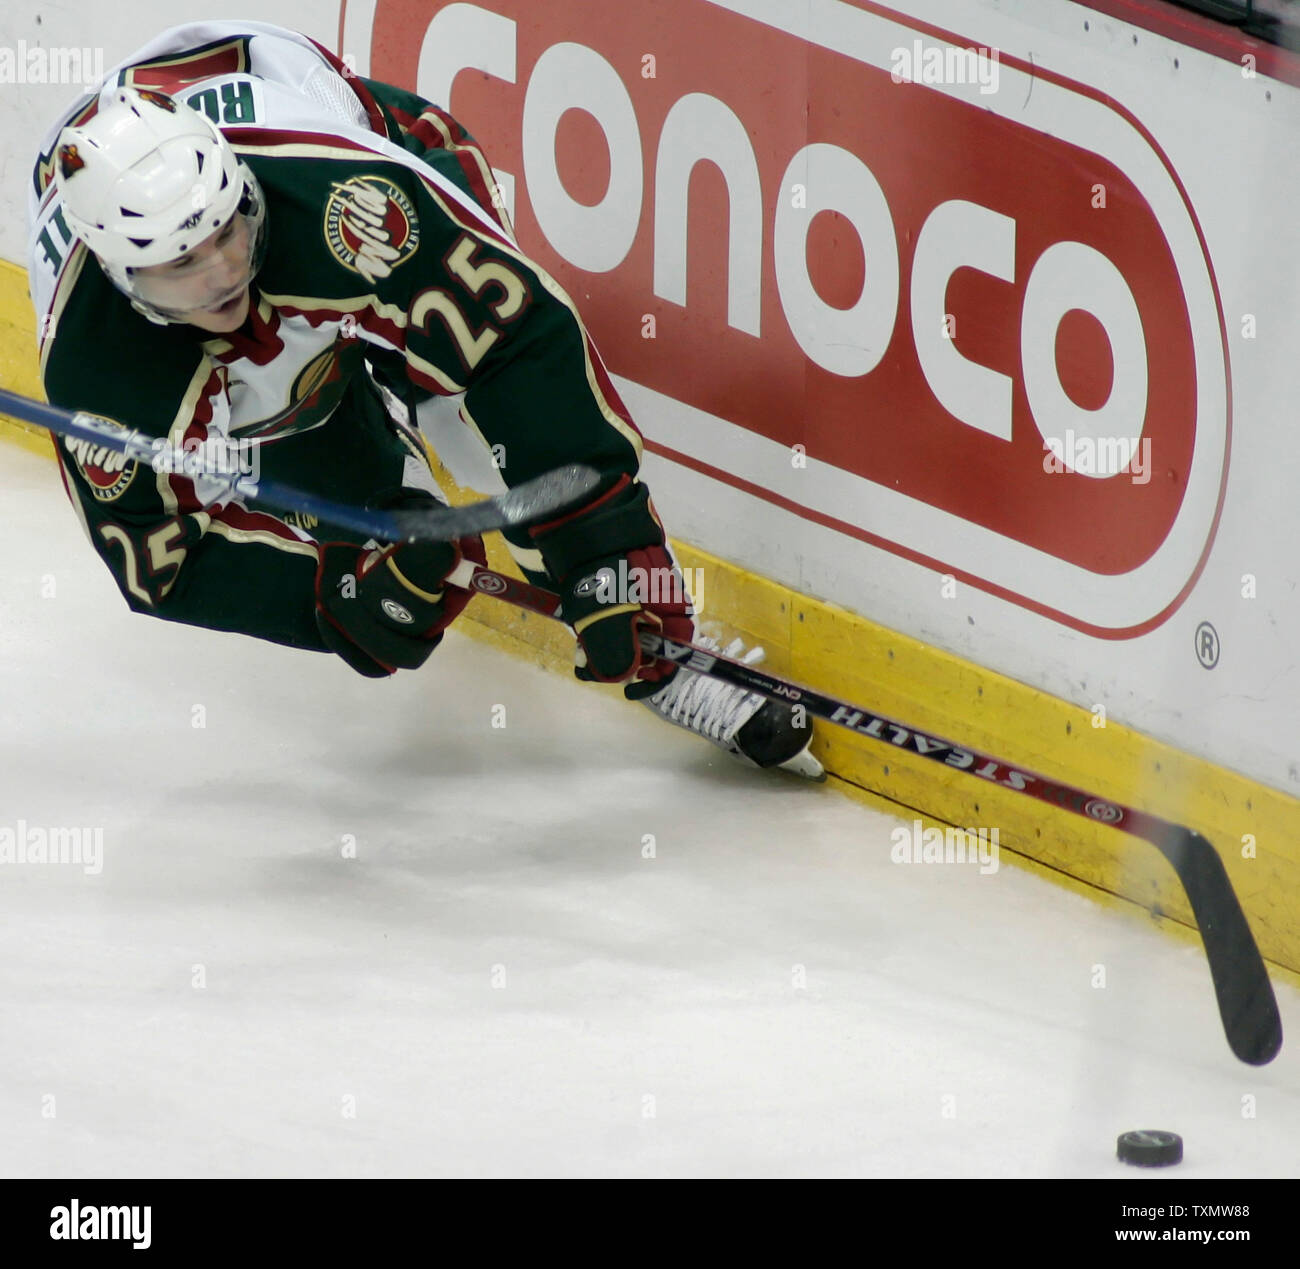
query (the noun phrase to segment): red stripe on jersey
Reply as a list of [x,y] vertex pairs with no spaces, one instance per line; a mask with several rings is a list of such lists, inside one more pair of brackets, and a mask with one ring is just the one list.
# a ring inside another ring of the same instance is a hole
[[[485,240],[498,244],[514,253],[519,252],[519,247],[506,234],[498,221],[493,219],[475,221],[472,227],[473,231]],[[423,173],[417,173],[419,179],[443,201],[447,201],[447,192],[441,189]],[[489,214],[489,209],[474,204],[481,217]],[[456,210],[467,216],[471,215],[458,203],[453,203]],[[465,195],[465,191],[457,189],[460,194]],[[458,219],[456,223],[464,223]]]
[[381,316],[368,306],[358,310],[328,308],[329,300],[323,300],[321,307],[306,309],[288,304],[277,304],[277,311],[287,316],[302,316],[314,328],[332,322],[340,322],[350,315],[362,330],[380,337],[396,347],[399,351],[405,349],[405,331],[403,327]]
[[474,198],[493,219],[504,228],[504,222],[501,218],[501,210],[493,205],[493,191],[484,178],[481,169],[464,150],[453,155],[464,174]]
[[257,303],[249,303],[249,318],[252,334],[246,334],[243,327],[220,336],[232,346],[228,352],[214,354],[214,359],[225,364],[244,358],[256,365],[267,365],[274,361],[284,350],[284,344],[279,335],[280,317],[274,306],[270,306],[270,319],[263,320]]
[[626,406],[612,383],[599,353],[583,325],[583,336],[587,346],[595,378],[603,396],[613,410],[638,436],[642,435]]
[[236,150],[241,146],[256,147],[289,144],[315,144],[334,149],[342,149],[360,152],[379,160],[393,161],[366,145],[335,133],[244,126],[221,129],[223,134]]
[[[513,232],[508,223],[503,205],[499,205],[498,192],[492,167],[484,151],[455,120],[452,116],[439,108],[430,106],[429,111],[437,116],[448,128],[455,144],[462,148],[456,157],[474,192],[476,199],[500,226],[505,230],[507,238],[513,242]],[[493,175],[491,184],[485,179],[484,171]],[[476,155],[482,164],[475,162],[471,155]]]
[[406,367],[408,376],[416,385],[440,396],[447,396],[452,394],[447,387],[426,375],[417,367],[412,365],[408,362]]
[[[444,124],[453,144],[470,146],[476,148],[476,144],[462,126],[453,116],[432,103],[426,103],[421,115],[416,117],[399,106],[393,105],[388,108],[405,131],[411,131],[426,114],[433,114]],[[444,149],[445,145],[439,135],[435,148]]]
[[415,121],[417,117],[400,107],[394,104],[389,104],[388,110],[404,131],[408,131]]
[[249,63],[248,46],[250,35],[240,35],[207,44],[191,51],[160,55],[154,59],[125,68],[122,72],[120,82],[131,87],[157,89],[172,95],[179,89],[207,78],[247,72]]
[[251,511],[234,504],[230,504],[212,512],[212,519],[235,529],[246,532],[267,532],[287,542],[302,543],[304,539],[287,525],[272,515],[262,512]]
[[[182,444],[201,445],[206,438],[215,413],[212,399],[226,391],[226,374],[224,366],[213,369],[205,383],[193,413],[182,434]],[[170,473],[167,477],[168,486],[176,500],[178,514],[189,514],[203,510],[203,503],[197,496],[193,479],[180,474]]]
[[[391,111],[404,131],[427,148],[449,152],[443,133],[430,122],[427,116],[433,115],[442,123],[453,145],[470,152],[452,154],[465,176],[476,201],[504,228],[504,223],[493,203],[493,191],[483,176],[484,167],[490,168],[486,156],[460,124],[450,114],[430,104],[420,116],[414,116],[399,107],[390,106]],[[476,162],[473,155],[477,155],[482,164]]]

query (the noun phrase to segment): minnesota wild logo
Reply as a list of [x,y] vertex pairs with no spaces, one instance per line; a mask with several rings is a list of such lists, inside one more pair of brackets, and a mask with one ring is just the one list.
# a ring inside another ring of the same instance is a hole
[[144,100],[171,113],[175,113],[176,105],[173,99],[167,95],[152,89],[137,89],[138,95]]
[[64,179],[70,178],[75,172],[79,171],[85,167],[85,161],[80,155],[76,144],[65,144],[59,147],[58,154],[61,174]]
[[419,243],[418,223],[413,203],[400,187],[382,176],[369,175],[349,178],[346,182],[334,182],[324,212],[324,233],[329,250],[345,267],[362,275],[369,283],[385,277],[413,255]]
[[[111,502],[120,497],[131,483],[138,469],[138,464],[112,448],[84,438],[64,437],[63,445],[85,480],[94,499],[99,502]],[[105,427],[114,430],[126,430],[123,425],[113,420],[98,420]]]

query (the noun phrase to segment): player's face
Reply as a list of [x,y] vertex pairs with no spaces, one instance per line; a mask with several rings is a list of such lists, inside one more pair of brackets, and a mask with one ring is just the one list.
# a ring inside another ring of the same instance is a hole
[[184,322],[215,333],[225,333],[237,329],[246,318],[249,306],[250,261],[252,244],[248,222],[243,215],[237,215],[212,236],[175,261],[134,270],[132,277],[137,295],[175,321]]

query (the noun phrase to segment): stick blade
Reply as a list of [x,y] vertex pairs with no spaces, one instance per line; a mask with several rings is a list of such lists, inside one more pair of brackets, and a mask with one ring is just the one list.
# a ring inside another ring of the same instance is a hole
[[1201,932],[1226,1037],[1234,1055],[1246,1064],[1263,1065],[1273,1060],[1281,1048],[1283,1037],[1281,1019],[1267,970],[1218,852],[1204,836],[1189,828],[1167,824],[1160,832],[1144,833],[1172,865],[1183,886]]
[[498,500],[503,514],[508,520],[506,527],[523,527],[541,522],[574,508],[592,495],[599,486],[601,476],[592,468],[582,464],[570,464],[555,469],[511,489]]
[[600,485],[600,473],[583,464],[570,464],[545,473],[510,489],[503,494],[463,506],[425,509],[405,509],[392,512],[394,527],[390,541],[407,542],[456,539],[509,528],[523,528],[552,518],[586,501]]

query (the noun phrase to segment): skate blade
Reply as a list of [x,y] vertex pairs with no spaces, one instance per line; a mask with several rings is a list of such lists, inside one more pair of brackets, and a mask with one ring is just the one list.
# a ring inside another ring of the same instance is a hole
[[815,782],[824,782],[827,778],[825,768],[811,752],[809,748],[805,748],[798,754],[782,763],[778,764],[778,769]]

